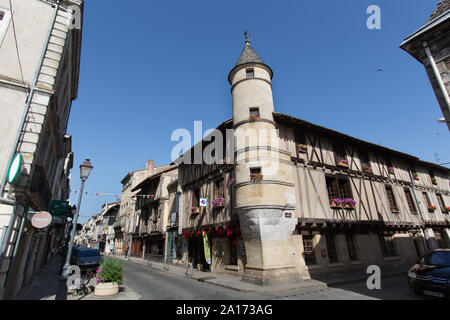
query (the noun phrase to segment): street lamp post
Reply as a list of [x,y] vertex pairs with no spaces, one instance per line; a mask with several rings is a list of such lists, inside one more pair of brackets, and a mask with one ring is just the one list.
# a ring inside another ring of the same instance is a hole
[[67,281],[69,276],[68,271],[69,266],[70,268],[70,263],[75,233],[77,225],[78,218],[80,207],[84,186],[84,184],[88,177],[93,167],[90,161],[90,159],[86,159],[80,166],[80,174],[81,184],[76,211],[75,215],[72,222],[72,227],[69,245],[68,247],[66,261],[64,267],[63,265],[63,270],[62,274],[61,281]]

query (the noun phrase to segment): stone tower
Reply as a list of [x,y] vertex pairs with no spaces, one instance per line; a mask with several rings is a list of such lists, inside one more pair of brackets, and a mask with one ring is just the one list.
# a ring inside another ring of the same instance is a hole
[[289,153],[281,150],[278,145],[279,141],[273,116],[274,110],[271,81],[274,73],[260,58],[250,44],[248,39],[237,63],[230,73],[228,79],[231,85],[233,112],[233,127],[235,131],[236,197],[236,209],[239,216],[242,234],[245,244],[247,259],[243,280],[264,285],[268,285],[299,280],[299,276],[294,266],[294,259],[292,243],[292,233],[296,226],[295,208],[296,204],[294,184],[292,180],[294,172]]

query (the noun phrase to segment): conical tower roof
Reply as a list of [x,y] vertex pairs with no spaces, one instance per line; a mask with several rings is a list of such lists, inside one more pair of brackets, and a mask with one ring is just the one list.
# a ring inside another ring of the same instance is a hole
[[270,67],[266,65],[253,48],[250,43],[250,39],[246,39],[245,44],[245,45],[239,58],[236,64],[232,70],[231,69],[228,79],[231,84],[231,76],[235,70],[236,70],[247,65],[255,64],[259,64],[267,68],[271,78],[273,77],[273,72]]
[[238,66],[247,63],[260,63],[264,64],[264,63],[250,44],[250,40],[246,40],[246,43],[244,48],[236,64],[236,66]]

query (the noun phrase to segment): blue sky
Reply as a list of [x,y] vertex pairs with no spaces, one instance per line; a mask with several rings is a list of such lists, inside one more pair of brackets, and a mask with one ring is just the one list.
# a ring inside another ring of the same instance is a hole
[[[264,62],[274,70],[273,87],[275,111],[294,116],[361,139],[414,155],[424,160],[436,163],[450,162],[450,135],[446,125],[435,121],[443,116],[422,64],[398,47],[404,39],[426,23],[438,0],[420,0],[274,1],[250,0],[242,1],[143,1],[94,0],[85,2],[80,79],[78,99],[74,101],[69,122],[68,133],[73,135],[74,167],[72,171],[72,190],[80,190],[79,166],[85,158],[91,158],[94,168],[85,186],[85,192],[121,193],[121,179],[129,172],[144,168],[146,159],[153,159],[158,166],[170,162],[171,149],[176,143],[170,140],[172,131],[178,127],[193,131],[193,120],[203,120],[203,129],[213,128],[231,117],[232,107],[228,74],[237,61],[244,45],[243,31],[249,30],[253,46]],[[80,213],[82,224],[91,215],[99,212],[103,203],[115,201],[114,197],[84,195]],[[366,8],[373,3],[381,8],[381,30],[368,30]],[[78,194],[71,193],[71,204],[76,203]]]

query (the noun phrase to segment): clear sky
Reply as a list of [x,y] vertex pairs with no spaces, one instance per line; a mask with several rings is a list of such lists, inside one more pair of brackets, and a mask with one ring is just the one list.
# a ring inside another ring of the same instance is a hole
[[[85,158],[90,158],[94,168],[85,186],[85,191],[103,193],[121,193],[121,179],[129,172],[145,168],[146,159],[153,159],[156,165],[169,164],[171,151],[176,143],[171,141],[171,132],[179,127],[193,131],[193,120],[203,120],[203,129],[213,128],[232,116],[232,104],[228,74],[237,61],[244,45],[243,32],[247,29],[251,35],[252,45],[261,58],[274,70],[273,87],[275,110],[365,140],[407,153],[434,163],[450,162],[450,134],[445,124],[436,121],[442,114],[422,64],[398,47],[404,39],[425,24],[439,0],[377,0],[273,1],[251,0],[206,1],[154,0],[145,1],[87,0],[85,4],[78,99],[73,102],[68,131],[73,137],[74,164],[71,187],[75,191],[80,189],[79,166]],[[102,203],[115,201],[115,196],[83,195],[79,222],[84,223],[88,216],[100,212]],[[366,27],[367,7],[374,4],[381,8],[381,30],[370,30]],[[71,204],[76,204],[78,195],[71,192]]]

